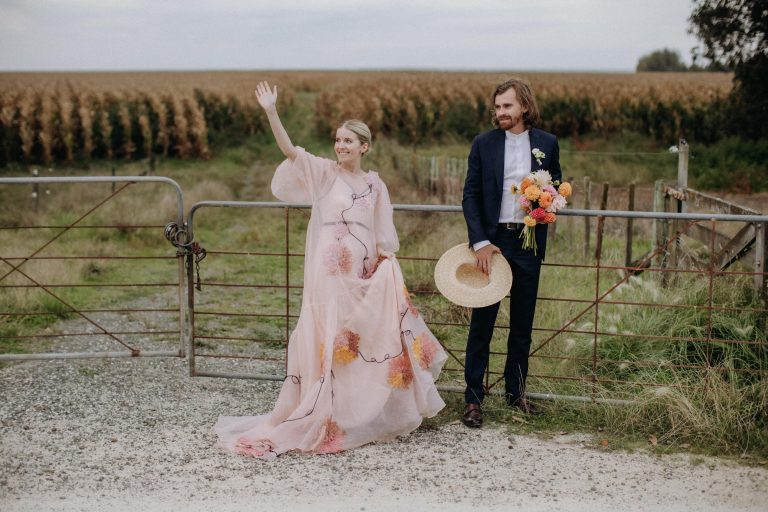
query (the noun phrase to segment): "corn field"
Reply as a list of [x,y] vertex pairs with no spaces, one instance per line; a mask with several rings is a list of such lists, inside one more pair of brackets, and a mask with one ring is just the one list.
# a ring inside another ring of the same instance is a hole
[[[731,75],[723,73],[656,73],[630,74],[530,73],[522,76],[530,81],[542,113],[542,128],[565,138],[589,134],[605,135],[624,130],[642,133],[663,141],[675,142],[680,135],[702,142],[714,140],[721,134],[723,101],[731,89]],[[321,92],[317,100],[317,127],[322,133],[331,130],[339,118],[359,117],[371,123],[373,130],[404,142],[420,144],[452,136],[468,139],[490,127],[490,94],[495,85],[508,78],[506,74],[432,73],[401,73],[376,77],[363,77],[334,84]]]
[[[282,110],[290,107],[301,92],[314,97],[314,125],[319,136],[327,136],[343,118],[360,118],[368,122],[376,133],[413,145],[453,139],[467,140],[490,127],[489,94],[495,84],[511,76],[501,73],[355,72],[134,72],[122,73],[0,73],[0,163],[46,164],[103,159],[134,159],[155,156],[169,158],[208,158],[218,142],[235,142],[247,136],[268,130],[267,122],[253,96],[254,84],[263,79],[278,85]],[[701,142],[717,138],[723,100],[731,88],[731,75],[723,73],[589,74],[571,73],[527,73],[522,75],[532,83],[544,118],[542,127],[563,137],[633,130],[672,143],[680,134]]]

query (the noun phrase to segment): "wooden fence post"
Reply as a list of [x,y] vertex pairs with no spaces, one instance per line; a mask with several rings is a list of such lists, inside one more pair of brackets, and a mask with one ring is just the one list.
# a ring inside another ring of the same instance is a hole
[[760,297],[765,301],[768,300],[768,275],[765,274],[768,263],[768,247],[766,243],[766,230],[768,227],[765,223],[754,223],[755,233],[755,245],[754,249],[755,253],[754,269],[757,274],[755,274],[755,285]]
[[[677,183],[677,187],[679,191],[684,193],[688,186],[688,174],[689,152],[689,146],[684,138],[679,139],[678,152],[678,162]],[[681,213],[686,210],[683,199],[678,199],[678,206],[677,211]]]

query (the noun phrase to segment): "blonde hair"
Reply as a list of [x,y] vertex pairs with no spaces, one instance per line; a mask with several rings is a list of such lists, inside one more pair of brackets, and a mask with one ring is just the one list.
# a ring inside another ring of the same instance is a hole
[[[510,89],[514,89],[516,94],[517,99],[526,111],[523,115],[523,122],[527,128],[531,128],[537,125],[540,121],[540,112],[534,96],[529,84],[521,78],[512,78],[496,86],[491,96],[491,106],[495,105],[496,97]],[[492,108],[491,112],[493,125],[497,128],[500,126],[494,110]]]
[[361,144],[368,144],[368,149],[363,155],[367,154],[372,148],[372,136],[371,131],[367,124],[357,119],[348,119],[341,123],[342,124],[338,127],[347,129],[356,134]]

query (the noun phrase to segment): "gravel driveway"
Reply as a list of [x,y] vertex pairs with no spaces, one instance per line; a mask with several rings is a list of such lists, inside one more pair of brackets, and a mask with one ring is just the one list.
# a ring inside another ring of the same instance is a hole
[[[15,363],[0,369],[0,426],[0,509],[4,511],[219,511],[382,511],[403,510],[434,511],[694,511],[764,511],[768,497],[768,469],[688,455],[660,456],[599,450],[589,435],[569,434],[550,440],[510,434],[500,427],[470,431],[456,422],[434,429],[420,429],[398,442],[368,445],[342,454],[315,456],[287,454],[272,462],[241,458],[217,451],[211,427],[219,414],[254,414],[268,411],[277,394],[277,383],[189,377],[185,359],[155,358],[36,361]],[[100,347],[98,340],[69,338],[59,344],[71,352]]]

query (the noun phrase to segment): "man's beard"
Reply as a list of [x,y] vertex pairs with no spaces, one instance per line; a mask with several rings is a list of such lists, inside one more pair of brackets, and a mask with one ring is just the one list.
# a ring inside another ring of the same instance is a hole
[[522,119],[522,114],[514,117],[508,116],[497,117],[497,120],[501,129],[506,130],[518,125]]

